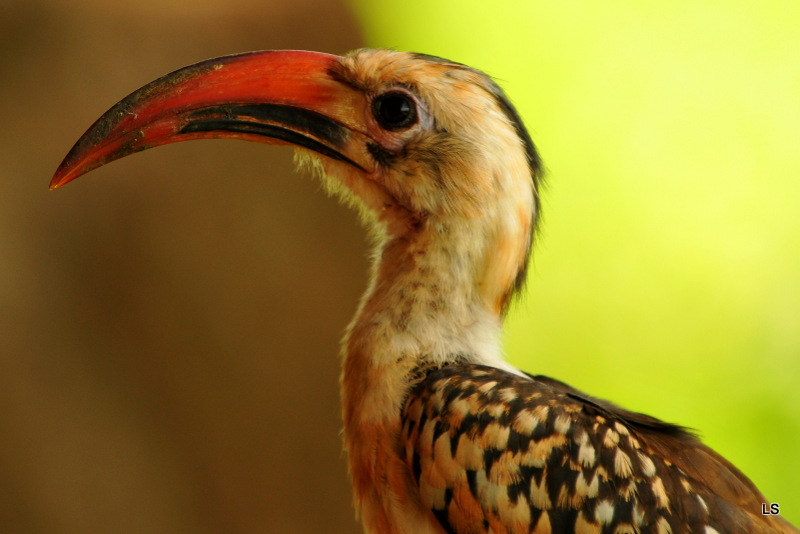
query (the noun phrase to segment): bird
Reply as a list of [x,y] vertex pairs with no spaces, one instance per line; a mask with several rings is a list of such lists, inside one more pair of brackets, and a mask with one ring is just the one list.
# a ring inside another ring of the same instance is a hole
[[763,513],[772,505],[740,470],[701,442],[692,431],[588,395],[555,379],[526,373],[504,360],[500,342],[505,312],[524,284],[541,211],[542,162],[518,111],[497,83],[477,68],[431,55],[382,49],[359,49],[343,56],[307,51],[257,51],[210,59],[176,70],[131,93],[101,116],[74,145],[56,171],[50,185],[54,189],[110,161],[160,145],[194,139],[231,138],[295,147],[299,167],[319,177],[328,192],[356,210],[371,236],[371,271],[368,287],[343,338],[340,382],[343,436],[356,513],[367,533],[409,534],[546,533],[799,533],[781,516]]

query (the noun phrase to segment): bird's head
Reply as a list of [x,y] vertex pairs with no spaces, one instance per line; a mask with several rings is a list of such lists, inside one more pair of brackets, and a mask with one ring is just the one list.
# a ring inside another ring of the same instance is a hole
[[481,71],[436,57],[385,50],[361,50],[344,57],[305,51],[271,51],[247,53],[204,61],[173,72],[137,90],[107,111],[79,140],[65,158],[50,184],[56,188],[91,170],[132,153],[168,143],[194,139],[233,138],[299,147],[300,162],[319,170],[329,188],[348,201],[361,207],[366,219],[387,239],[405,239],[421,232],[443,235],[461,232],[470,238],[461,245],[476,248],[473,270],[477,286],[485,290],[497,313],[504,311],[511,293],[522,283],[538,211],[537,183],[540,160],[518,114],[498,86]]

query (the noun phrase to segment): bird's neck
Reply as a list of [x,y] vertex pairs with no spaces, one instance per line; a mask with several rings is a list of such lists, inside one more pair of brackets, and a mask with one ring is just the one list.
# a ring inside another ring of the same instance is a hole
[[476,218],[447,221],[427,219],[417,224],[414,229],[378,243],[374,252],[372,279],[344,341],[344,361],[342,381],[345,414],[357,411],[362,417],[374,412],[377,418],[399,412],[397,404],[405,397],[404,392],[420,366],[462,361],[477,363],[516,371],[502,357],[499,343],[502,325],[502,313],[514,283],[521,258],[503,260],[503,239],[494,238],[499,232],[488,232],[480,226],[486,222]]

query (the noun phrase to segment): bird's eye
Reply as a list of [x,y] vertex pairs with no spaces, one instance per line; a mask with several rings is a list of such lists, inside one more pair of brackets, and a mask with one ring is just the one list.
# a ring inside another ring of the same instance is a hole
[[404,92],[396,91],[391,91],[378,96],[374,99],[372,105],[372,110],[375,117],[380,126],[387,130],[399,130],[407,128],[411,126],[417,122],[417,113],[416,104],[412,97]]

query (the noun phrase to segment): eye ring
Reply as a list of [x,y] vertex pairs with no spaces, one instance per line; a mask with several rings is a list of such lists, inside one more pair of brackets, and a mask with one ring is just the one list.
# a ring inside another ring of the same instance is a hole
[[375,118],[378,123],[383,129],[393,131],[406,129],[417,123],[418,119],[417,104],[412,96],[402,91],[394,90],[382,94],[373,99],[372,104],[372,111]]

